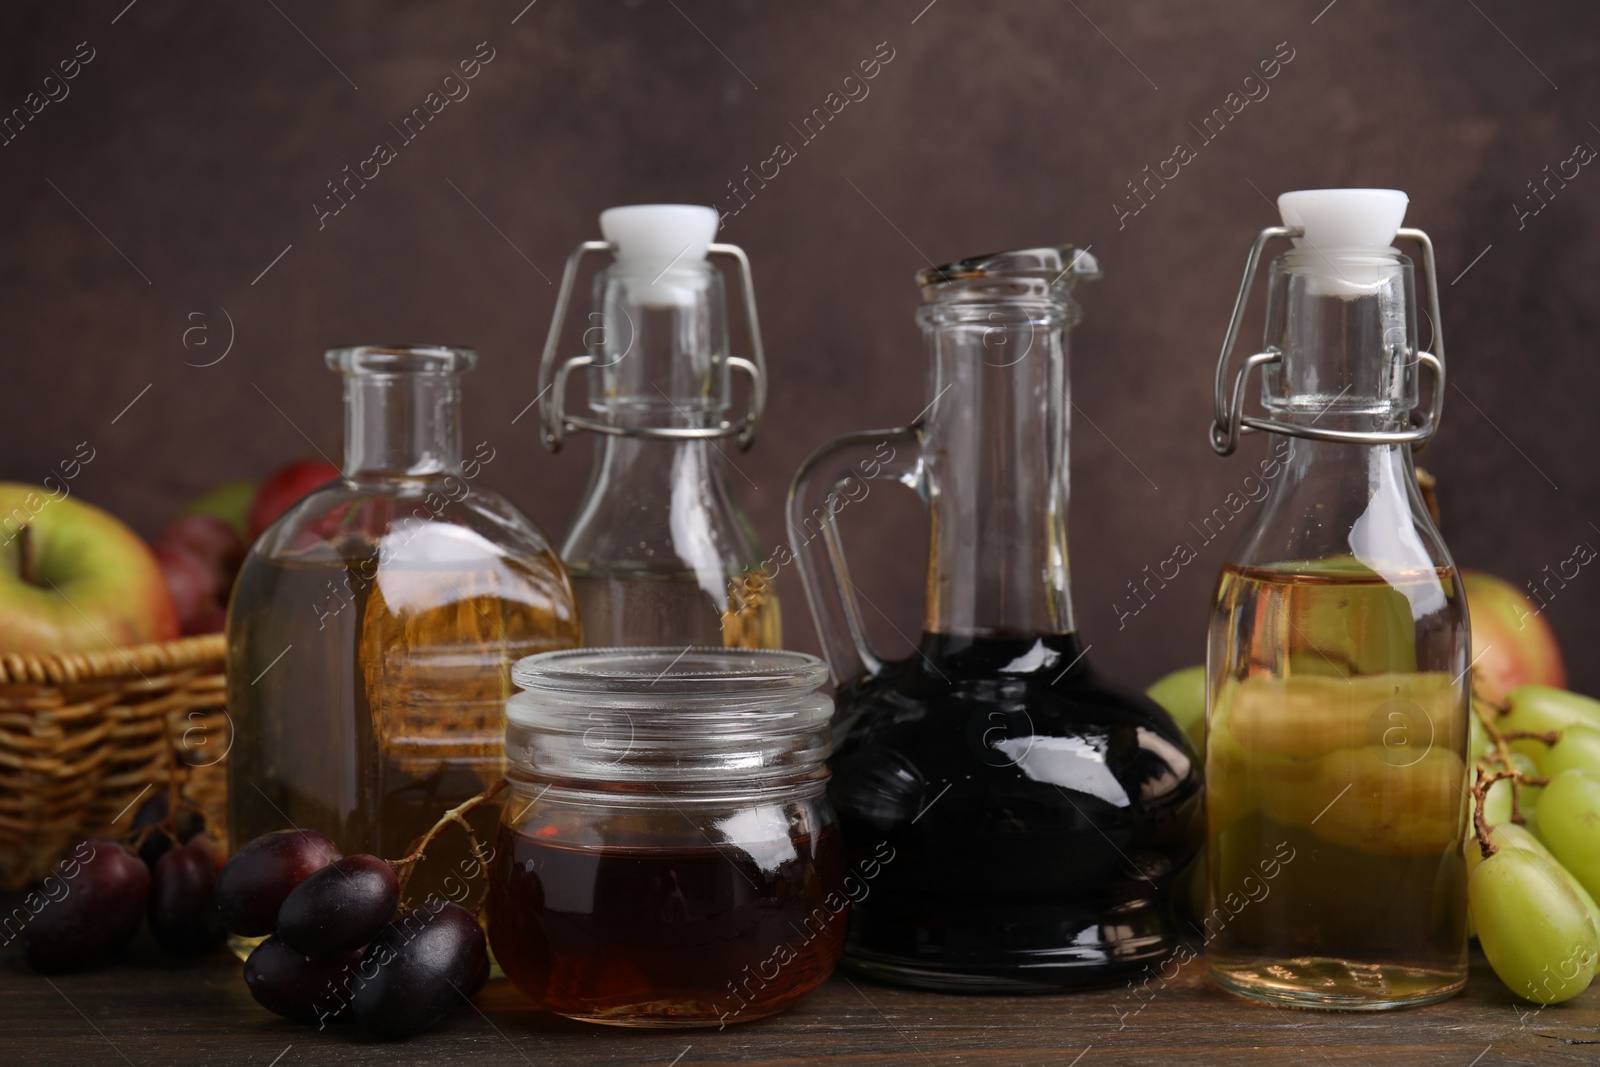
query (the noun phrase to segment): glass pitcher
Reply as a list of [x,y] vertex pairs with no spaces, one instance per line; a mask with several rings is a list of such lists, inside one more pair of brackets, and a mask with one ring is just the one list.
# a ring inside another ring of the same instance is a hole
[[[260,535],[244,562],[228,611],[228,706],[233,729],[229,781],[230,838],[235,848],[268,831],[296,827],[326,833],[346,854],[366,852],[397,860],[445,811],[494,782],[503,772],[504,704],[514,691],[510,667],[525,655],[577,646],[581,637],[573,589],[541,531],[481,479],[496,453],[487,441],[463,458],[459,409],[462,374],[477,362],[474,351],[462,348],[361,346],[328,351],[327,366],[344,376],[345,450],[342,477],[307,495]],[[420,901],[469,856],[463,833],[443,834],[413,876],[410,889]],[[474,814],[481,832],[493,829],[494,812]]]
[[[830,792],[853,865],[877,855],[881,868],[868,895],[855,903],[845,956],[851,966],[887,980],[950,991],[1041,991],[1101,984],[1168,956],[1177,946],[1165,909],[1168,884],[1199,846],[1201,790],[1196,759],[1180,729],[1152,702],[1108,687],[1091,669],[1075,631],[1069,591],[1065,517],[1068,494],[1067,332],[1080,315],[1071,288],[1100,274],[1093,258],[1068,246],[996,254],[925,270],[918,275],[924,302],[917,315],[929,347],[928,407],[910,427],[851,435],[824,446],[800,468],[791,490],[787,523],[839,697],[840,712]],[[920,492],[932,521],[924,632],[915,654],[894,663],[872,652],[833,518],[852,478],[896,479]]]
[[[1373,1009],[1428,1002],[1452,995],[1466,980],[1469,626],[1461,579],[1418,491],[1412,457],[1437,427],[1444,393],[1443,344],[1431,243],[1422,231],[1401,228],[1408,197],[1392,189],[1294,191],[1278,199],[1284,225],[1263,230],[1253,247],[1218,367],[1213,448],[1226,456],[1249,429],[1280,435],[1278,483],[1226,562],[1218,583],[1208,645],[1206,964],[1219,985],[1247,996],[1306,1007]],[[1264,349],[1244,360],[1230,384],[1231,354],[1262,247],[1276,237],[1294,241],[1270,266]],[[1413,264],[1392,245],[1403,238],[1422,245],[1431,318],[1432,351],[1419,347]],[[1265,416],[1244,413],[1244,386],[1259,367]],[[1433,376],[1430,409],[1414,417],[1424,369]],[[1267,897],[1241,905],[1267,870],[1273,872]]]
[[[584,242],[569,257],[540,368],[546,447],[557,452],[571,429],[597,434],[591,480],[561,550],[579,598],[587,644],[598,647],[677,645],[776,648],[781,645],[781,614],[753,530],[727,480],[725,442],[749,448],[764,404],[766,375],[748,260],[737,246],[712,243],[719,217],[713,208],[688,205],[639,205],[607,209],[600,219],[604,241]],[[615,257],[594,279],[594,308],[583,336],[589,352],[558,364],[556,353],[581,257],[603,251]],[[741,267],[752,359],[729,355],[724,282],[707,255],[730,255]],[[588,369],[590,419],[564,413],[567,375],[579,366]],[[750,411],[738,421],[730,420],[732,368],[751,376]]]

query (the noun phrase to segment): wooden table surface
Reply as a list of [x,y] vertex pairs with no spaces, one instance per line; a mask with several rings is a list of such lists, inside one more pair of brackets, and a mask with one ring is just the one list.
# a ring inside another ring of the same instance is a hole
[[1600,987],[1567,1004],[1538,1010],[1507,995],[1478,956],[1467,992],[1442,1004],[1400,1012],[1357,1014],[1298,1011],[1254,1004],[1222,993],[1207,982],[1199,959],[1187,965],[1171,983],[1140,1004],[1127,989],[1044,997],[960,997],[904,991],[841,972],[789,1014],[724,1030],[638,1031],[574,1023],[537,1012],[505,980],[497,980],[436,1030],[400,1043],[374,1043],[343,1027],[322,1032],[279,1019],[255,1005],[243,983],[238,962],[223,950],[186,964],[171,961],[143,936],[118,960],[96,971],[48,978],[29,972],[11,949],[0,952],[0,1067],[65,1064],[233,1064],[271,1067],[436,1064],[687,1066],[705,1063],[797,1064],[810,1063],[936,1065],[1269,1064],[1488,1067],[1499,1064],[1600,1065]]

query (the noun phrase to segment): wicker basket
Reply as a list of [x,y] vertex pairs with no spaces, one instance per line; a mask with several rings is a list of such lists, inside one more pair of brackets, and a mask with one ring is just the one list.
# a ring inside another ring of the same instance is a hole
[[222,822],[226,790],[225,754],[231,739],[225,707],[224,636],[215,634],[90,654],[0,655],[0,889],[15,890],[45,875],[68,845],[88,835],[126,830],[141,800],[176,774],[187,797]]

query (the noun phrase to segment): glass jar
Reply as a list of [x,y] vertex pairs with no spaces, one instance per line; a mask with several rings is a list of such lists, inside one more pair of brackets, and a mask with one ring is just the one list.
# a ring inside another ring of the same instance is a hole
[[[576,646],[581,638],[574,594],[565,572],[540,530],[483,482],[495,450],[486,441],[463,459],[460,418],[461,376],[477,362],[475,352],[462,348],[361,346],[328,351],[327,365],[343,377],[346,417],[343,475],[301,499],[261,535],[245,560],[230,605],[228,625],[228,704],[234,735],[230,753],[230,836],[235,847],[269,831],[298,826],[328,834],[346,854],[364,852],[396,859],[447,810],[497,780],[503,772],[504,705],[512,690],[511,665],[530,653]],[[421,899],[469,857],[463,835],[451,834],[417,871],[409,886]]]
[[847,872],[833,812],[825,796],[832,699],[817,691],[827,672],[817,658],[792,652],[702,648],[633,648],[552,652],[519,662],[513,676],[524,691],[507,702],[508,793],[494,847],[487,904],[489,941],[508,978],[540,1007],[562,1016],[611,1025],[651,1027],[723,1026],[783,1011],[829,976],[842,951],[848,911],[893,853],[884,850],[870,866]]

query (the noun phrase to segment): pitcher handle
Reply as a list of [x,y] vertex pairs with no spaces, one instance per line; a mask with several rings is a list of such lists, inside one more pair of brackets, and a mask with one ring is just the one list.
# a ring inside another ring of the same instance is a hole
[[795,474],[787,501],[787,525],[794,558],[798,565],[824,653],[835,684],[878,674],[886,662],[871,647],[839,538],[836,517],[848,503],[865,498],[874,482],[887,477],[922,493],[921,422],[909,426],[851,434],[833,440],[812,453]]

